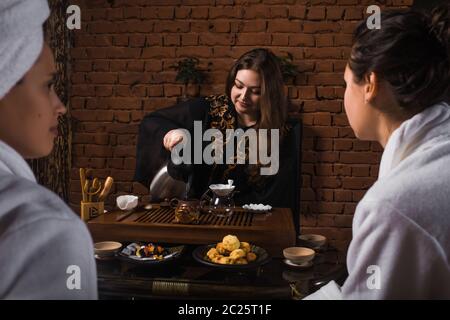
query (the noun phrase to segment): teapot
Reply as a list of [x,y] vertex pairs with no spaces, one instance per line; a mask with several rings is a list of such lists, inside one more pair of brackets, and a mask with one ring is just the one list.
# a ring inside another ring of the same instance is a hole
[[210,185],[208,190],[204,193],[200,199],[200,203],[203,210],[211,214],[215,215],[219,217],[229,217],[234,213],[235,204],[233,198],[235,186],[232,186],[233,180],[228,180],[228,184],[214,184]]
[[169,203],[171,207],[175,209],[175,222],[183,224],[194,224],[199,222],[200,210],[200,201],[196,199],[180,200],[174,197]]

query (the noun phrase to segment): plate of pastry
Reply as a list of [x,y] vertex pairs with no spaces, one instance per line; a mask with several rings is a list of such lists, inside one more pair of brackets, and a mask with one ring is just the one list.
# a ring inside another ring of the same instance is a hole
[[228,235],[223,238],[222,242],[201,246],[197,247],[193,252],[194,259],[201,263],[212,267],[233,270],[252,269],[265,264],[270,261],[270,256],[266,250],[253,244],[239,240],[235,235]]

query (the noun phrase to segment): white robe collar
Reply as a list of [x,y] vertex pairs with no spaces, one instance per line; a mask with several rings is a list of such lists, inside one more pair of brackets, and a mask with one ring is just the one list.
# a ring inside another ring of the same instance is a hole
[[386,145],[381,159],[378,179],[385,177],[392,170],[403,160],[419,148],[424,145],[432,139],[441,136],[450,136],[450,106],[444,102],[442,102],[424,110],[420,113],[405,121],[391,134]]
[[12,148],[0,139],[0,171],[6,171],[7,173],[21,177],[36,183],[36,179],[31,169],[27,163],[19,153],[18,153]]

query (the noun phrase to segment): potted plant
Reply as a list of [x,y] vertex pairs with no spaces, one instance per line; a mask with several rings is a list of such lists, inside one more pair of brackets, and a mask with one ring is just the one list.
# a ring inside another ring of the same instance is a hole
[[293,63],[293,58],[292,54],[288,52],[286,57],[282,57],[278,56],[276,57],[280,66],[284,82],[287,84],[291,81],[289,80],[295,80],[296,77],[299,73],[297,66]]
[[190,57],[182,60],[177,63],[174,67],[177,71],[177,75],[175,80],[184,84],[182,96],[179,100],[184,101],[188,100],[189,98],[198,94],[198,90],[195,90],[194,95],[189,96],[187,92],[189,84],[201,84],[204,79],[204,75],[203,71],[198,68],[199,59],[194,57]]

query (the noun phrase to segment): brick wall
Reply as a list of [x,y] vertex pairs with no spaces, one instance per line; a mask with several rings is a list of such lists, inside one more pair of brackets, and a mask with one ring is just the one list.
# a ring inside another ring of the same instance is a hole
[[289,95],[294,103],[291,115],[302,119],[304,124],[302,174],[303,178],[302,199],[302,233],[312,232],[326,235],[332,244],[344,252],[351,238],[351,223],[356,204],[377,178],[381,149],[378,144],[356,140],[348,123],[343,107],[343,73],[351,44],[351,34],[356,23],[363,18],[367,5],[378,4],[384,7],[398,7],[411,5],[412,0],[366,1],[362,0],[171,0],[77,0],[82,10],[82,30],[74,31],[74,45],[71,51],[71,74],[70,107],[73,120],[73,168],[71,174],[71,205],[76,211],[81,198],[78,167],[92,167],[96,176],[105,177],[112,174],[116,182],[108,203],[112,205],[117,194],[129,193],[145,195],[148,189],[132,181],[135,165],[135,145],[139,122],[146,113],[175,103],[182,90],[182,85],[175,82],[175,71],[170,67],[181,58],[192,56],[200,58],[202,69],[209,69],[206,84],[201,86],[200,95],[223,93],[225,77],[234,60],[243,53],[255,47],[266,47],[283,56],[288,52],[292,54],[301,74],[294,83],[289,84]]

